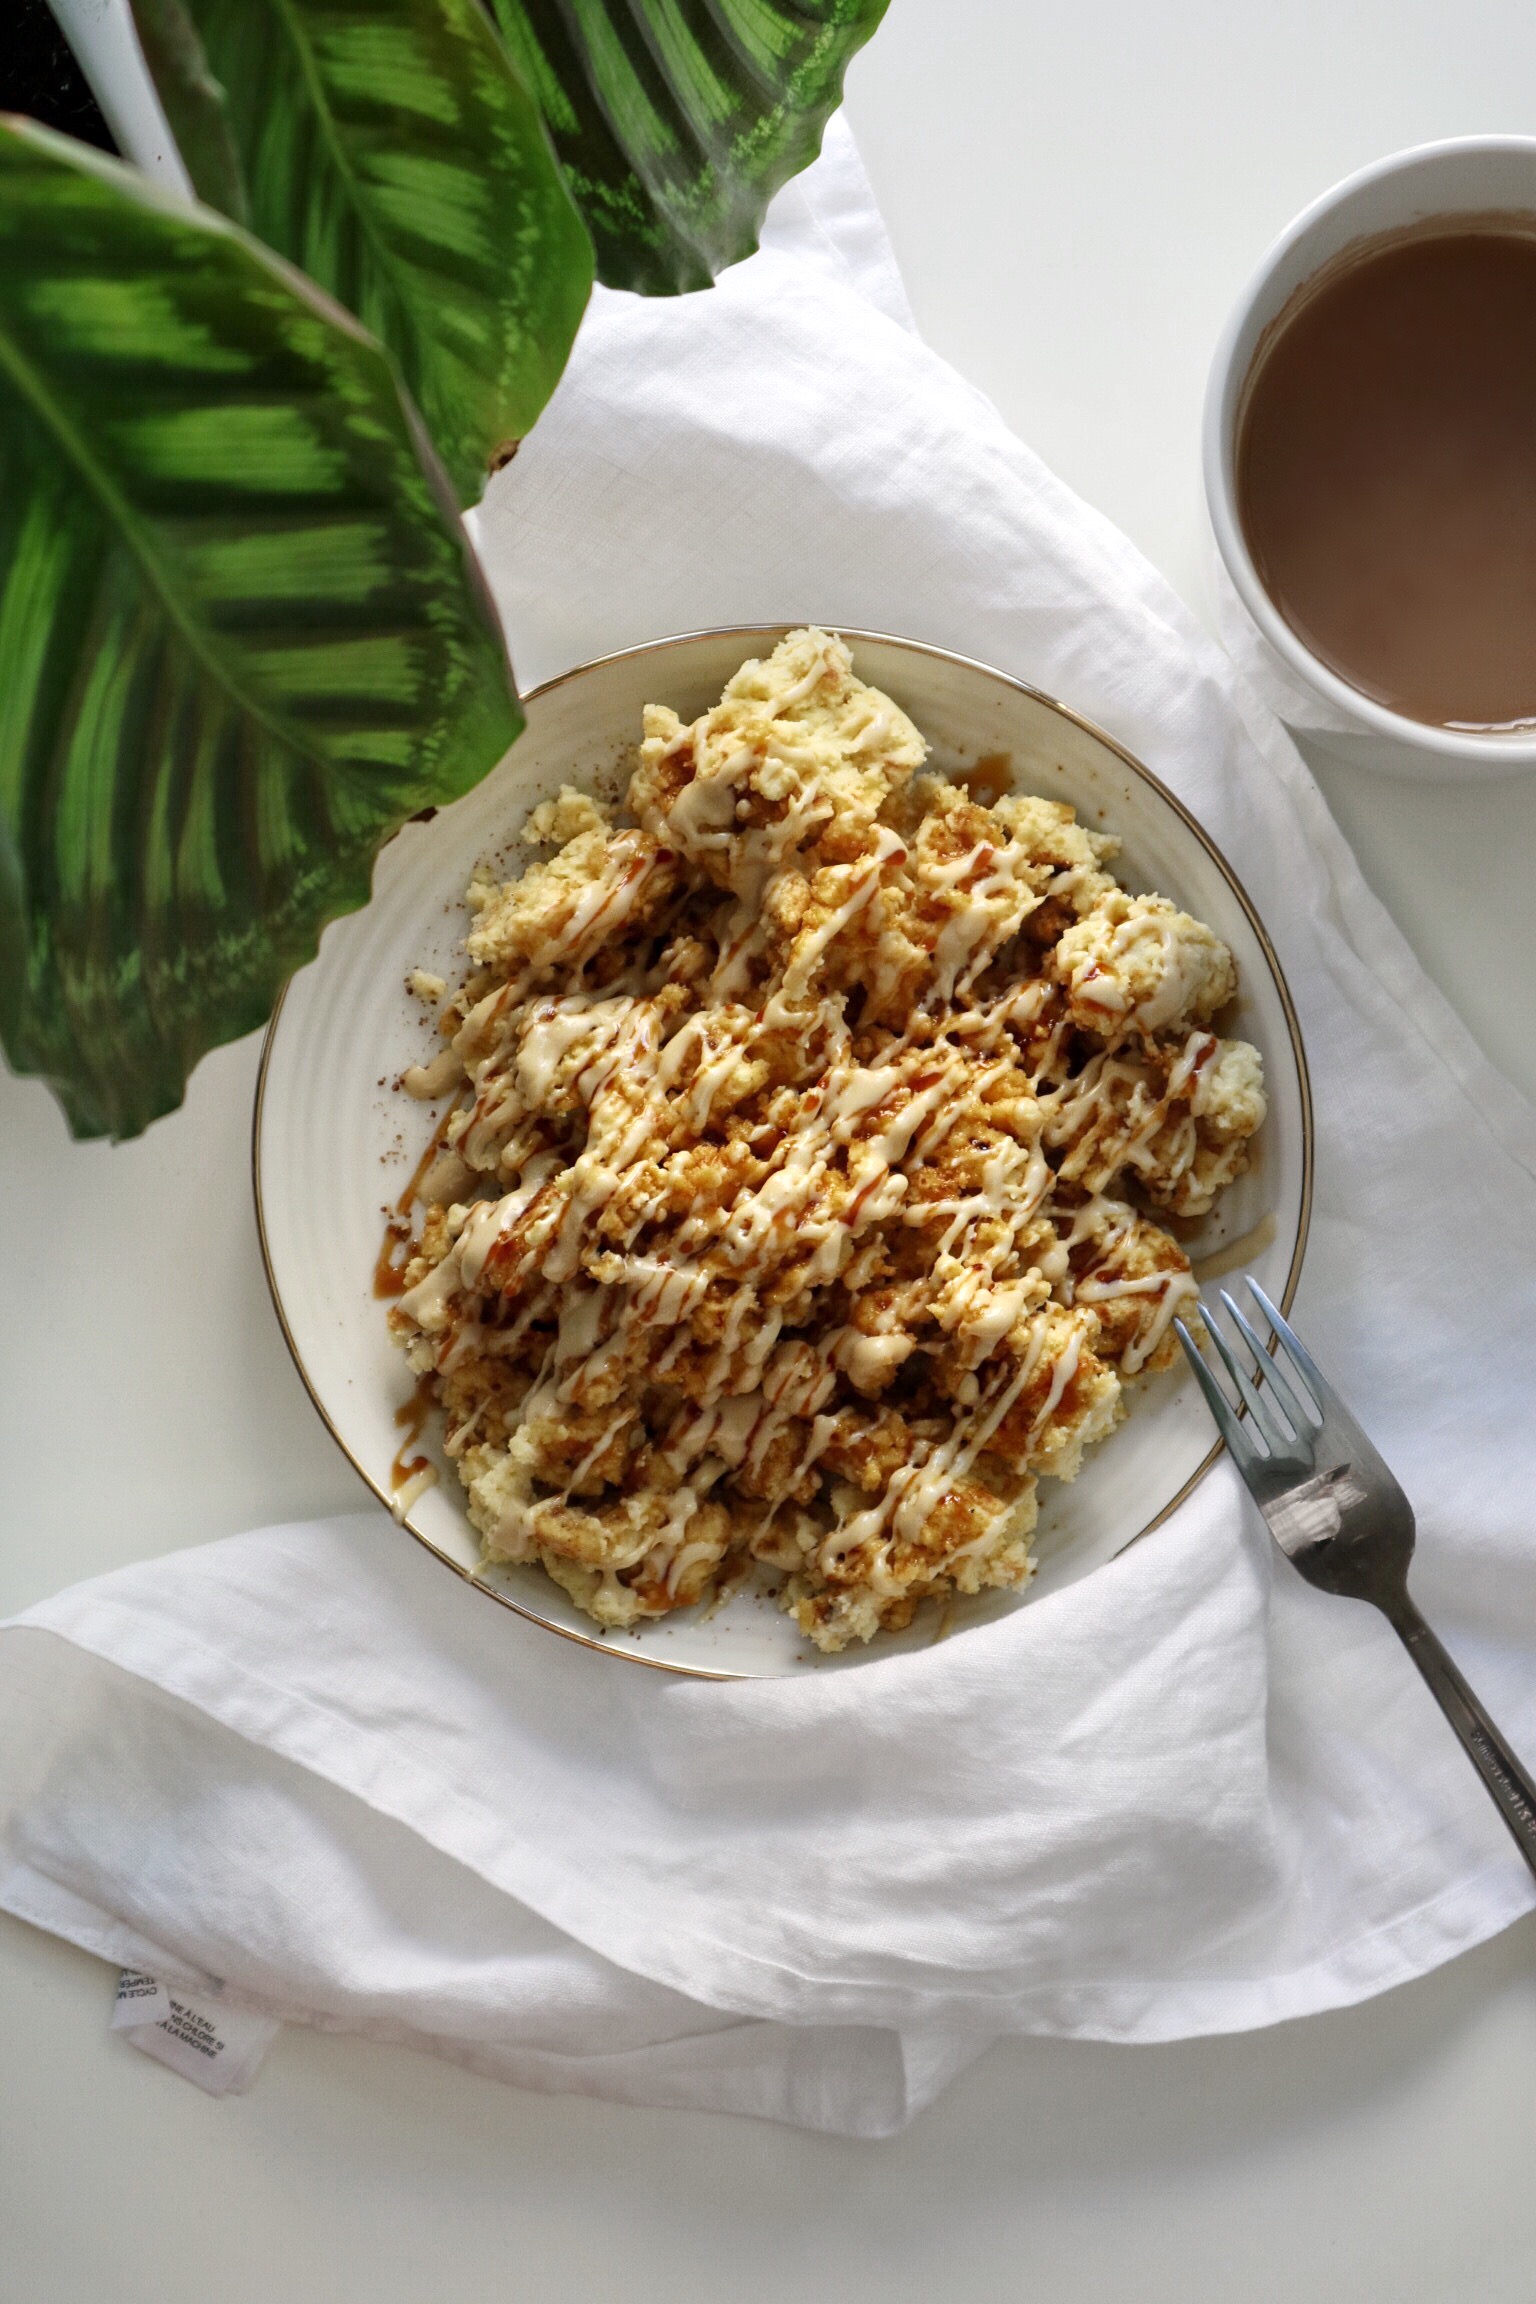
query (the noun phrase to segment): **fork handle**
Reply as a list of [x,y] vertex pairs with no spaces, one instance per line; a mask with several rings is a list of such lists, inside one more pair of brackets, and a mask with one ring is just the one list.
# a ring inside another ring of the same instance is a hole
[[1407,1593],[1386,1612],[1477,1769],[1532,1871],[1536,1873],[1536,1782],[1517,1759],[1481,1703]]

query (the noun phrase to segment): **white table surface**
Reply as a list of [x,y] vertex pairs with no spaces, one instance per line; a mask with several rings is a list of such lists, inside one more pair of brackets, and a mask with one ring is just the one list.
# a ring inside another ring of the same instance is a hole
[[[1536,2291],[1536,2235],[1525,2209],[1536,2167],[1536,1921],[1383,2001],[1255,2036],[1141,2050],[1024,2041],[996,2049],[901,2140],[874,2146],[825,2141],[755,2123],[520,2094],[393,2047],[286,2031],[249,2098],[215,2103],[106,2033],[111,1977],[91,1958],[0,1918],[0,2304],[396,2304],[396,2300],[772,2299],[1064,2304],[1529,2304]],[[1318,189],[1377,154],[1437,135],[1536,128],[1536,13],[1512,0],[1169,0],[1026,8],[1017,0],[902,0],[851,78],[849,104],[923,328],[1073,485],[1119,521],[1197,605],[1205,591],[1196,445],[1205,362],[1224,312],[1270,236]],[[358,1492],[291,1371],[264,1293],[250,1211],[245,1150],[256,1047],[247,1043],[205,1064],[182,1113],[130,1148],[71,1147],[44,1092],[0,1076],[0,1225],[8,1302],[0,1353],[0,1423],[9,1501],[0,1549],[0,1613],[109,1566],[261,1522],[349,1504]],[[1338,769],[1324,783],[1370,878],[1482,1043],[1527,1090],[1536,1090],[1535,785],[1420,788]]]

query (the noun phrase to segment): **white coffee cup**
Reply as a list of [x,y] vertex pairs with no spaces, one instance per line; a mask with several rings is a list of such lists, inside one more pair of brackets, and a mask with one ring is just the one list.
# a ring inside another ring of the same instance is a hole
[[1238,654],[1273,674],[1260,680],[1287,721],[1321,733],[1329,749],[1390,773],[1422,779],[1510,775],[1536,768],[1536,732],[1471,732],[1427,725],[1391,710],[1356,689],[1313,654],[1284,618],[1262,585],[1244,537],[1235,499],[1236,430],[1245,383],[1262,337],[1301,286],[1355,242],[1438,217],[1495,212],[1529,217],[1536,234],[1536,137],[1468,137],[1417,147],[1373,164],[1335,186],[1304,211],[1271,246],[1237,304],[1215,350],[1205,401],[1203,432],[1204,483],[1215,542],[1234,597],[1223,604],[1246,614],[1252,632],[1239,635]]

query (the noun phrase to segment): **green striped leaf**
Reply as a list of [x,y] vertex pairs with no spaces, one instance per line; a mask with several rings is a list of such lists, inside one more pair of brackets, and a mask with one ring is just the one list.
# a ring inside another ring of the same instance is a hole
[[543,113],[597,249],[599,278],[610,286],[663,295],[705,287],[719,270],[753,252],[764,209],[775,190],[816,156],[826,120],[839,101],[846,63],[878,26],[887,0],[486,0]]
[[0,128],[0,1027],[13,1065],[51,1081],[77,1134],[131,1135],[177,1103],[199,1055],[263,1022],[286,975],[313,953],[323,923],[367,901],[374,852],[405,818],[464,792],[498,760],[521,726],[495,615],[464,541],[450,489],[386,356],[344,312],[230,224],[152,190],[142,178],[45,130]]
[[477,0],[132,0],[142,43],[183,156],[201,196],[239,219],[343,302],[394,354],[464,504],[478,500],[487,476],[531,426],[560,376],[591,288],[593,251],[551,150],[542,120]]

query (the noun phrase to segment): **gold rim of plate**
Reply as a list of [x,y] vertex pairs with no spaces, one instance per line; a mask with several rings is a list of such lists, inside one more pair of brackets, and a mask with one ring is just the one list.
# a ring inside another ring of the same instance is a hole
[[[981,661],[938,646],[892,634],[837,626],[836,631],[855,651],[863,642],[886,645],[976,671],[1039,703],[1100,742],[1166,803],[1201,845],[1229,885],[1261,946],[1279,996],[1295,1063],[1301,1110],[1302,1185],[1295,1243],[1279,1303],[1289,1314],[1296,1292],[1309,1235],[1314,1185],[1314,1120],[1310,1076],[1300,1026],[1289,984],[1270,936],[1242,881],[1200,821],[1163,781],[1103,728],[1046,692]],[[361,1464],[341,1436],[311,1376],[288,1321],[270,1251],[263,1200],[261,1160],[261,1126],[270,1061],[288,990],[284,985],[264,1036],[253,1110],[251,1145],[252,1181],[260,1251],[269,1294],[291,1360],[320,1419],[361,1480],[401,1528],[468,1585],[529,1622],[583,1648],[668,1674],[718,1681],[748,1680],[761,1675],[672,1661],[613,1644],[543,1617],[447,1556],[413,1525],[409,1514],[396,1516],[392,1497]],[[761,640],[767,633],[785,634],[798,627],[787,624],[705,627],[605,653],[557,675],[527,692],[521,701],[528,706],[590,672],[610,664],[715,639]],[[1226,1451],[1219,1438],[1176,1494],[1112,1555],[1117,1559],[1168,1520],[1187,1500]]]

